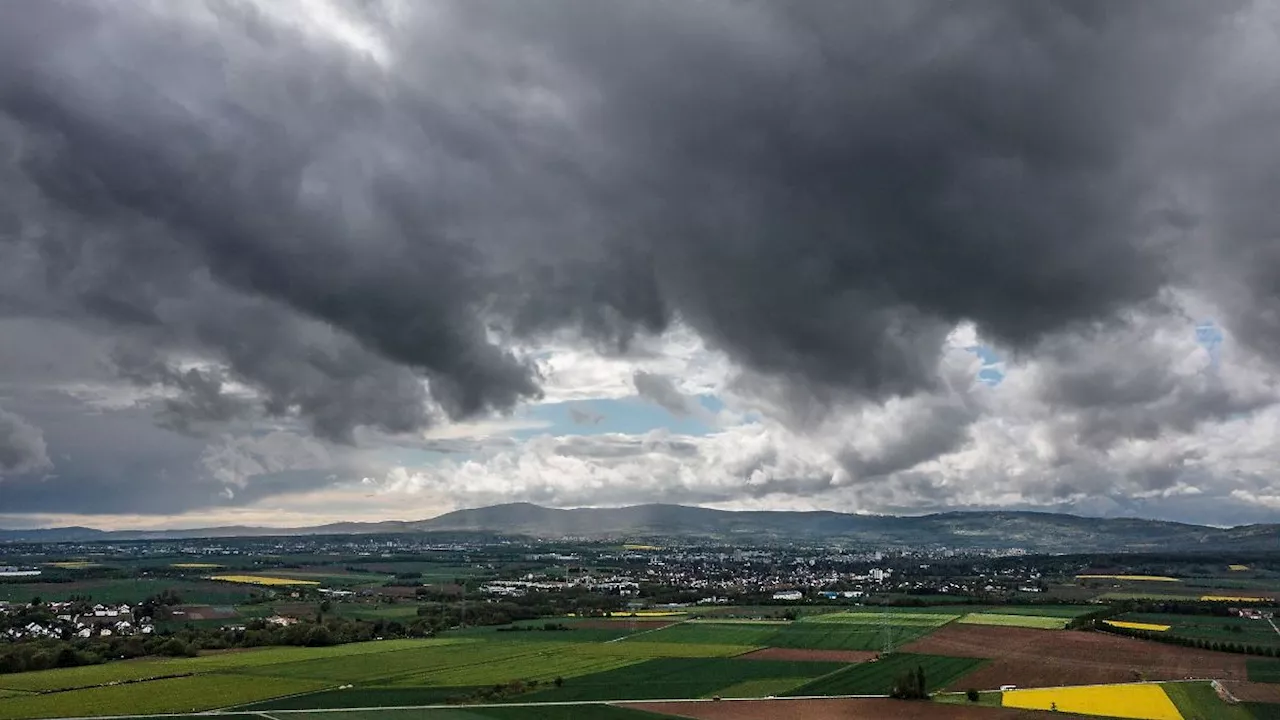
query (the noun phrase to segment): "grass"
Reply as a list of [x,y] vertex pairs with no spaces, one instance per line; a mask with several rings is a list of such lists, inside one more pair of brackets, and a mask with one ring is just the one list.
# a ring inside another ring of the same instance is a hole
[[1223,702],[1209,683],[1169,683],[1162,685],[1167,695],[1181,714],[1183,720],[1252,720],[1253,716],[1247,709],[1239,705],[1231,705]]
[[841,612],[806,618],[799,621],[806,624],[821,623],[837,623],[859,625],[880,625],[886,623],[901,626],[910,626],[939,627],[960,617],[959,613],[911,612],[900,612],[896,611],[877,611]]
[[1266,621],[1234,617],[1146,613],[1127,613],[1117,618],[1118,621],[1170,626],[1166,632],[1170,635],[1247,645],[1280,647],[1280,637]]
[[767,645],[770,638],[779,631],[780,625],[757,623],[720,624],[700,623],[694,624],[684,623],[636,636],[626,642],[650,642],[696,644],[712,644],[758,646]]
[[566,680],[562,687],[521,696],[519,700],[532,702],[688,698],[710,696],[752,680],[807,679],[828,674],[842,667],[841,663],[744,660],[721,658],[661,658],[620,669]]
[[436,709],[426,710],[377,710],[333,713],[321,711],[289,714],[287,720],[656,720],[670,716],[652,714],[632,709],[600,704],[598,705],[574,706]]
[[[877,625],[845,623],[802,623],[798,622],[779,630],[769,638],[768,645],[775,647],[807,649],[865,650],[882,650],[886,643],[886,629]],[[933,631],[934,625],[888,625],[888,641],[895,647],[913,641]]]
[[641,630],[633,630],[625,622],[619,622],[616,628],[576,627],[566,622],[570,629],[549,631],[543,629],[543,622],[504,626],[504,628],[530,628],[518,630],[509,630],[492,627],[481,627],[452,630],[442,634],[443,637],[471,638],[502,642],[515,641],[589,643],[597,643],[624,638]]
[[1065,618],[1070,619],[1096,611],[1100,609],[1098,605],[1034,605],[1028,606],[1001,605],[980,608],[977,612],[1007,615],[1025,615],[1043,617]]
[[571,648],[558,647],[539,651],[476,663],[469,656],[467,665],[456,665],[426,673],[418,674],[396,679],[394,685],[463,686],[479,686],[505,683],[515,680],[535,680],[548,682],[557,677],[569,678],[621,668],[643,662],[642,658],[608,655],[594,655],[575,652]]
[[1070,619],[1065,618],[1024,615],[985,613],[972,613],[961,618],[958,622],[964,624],[985,625],[1007,627],[1016,627],[1051,630],[1059,630],[1064,628]]
[[113,662],[103,664],[14,674],[0,675],[0,689],[41,692],[87,687],[109,683],[187,674],[225,671],[254,673],[256,668],[275,666],[287,667],[292,663],[332,658],[350,659],[373,653],[387,653],[409,649],[447,645],[458,641],[436,640],[386,640],[321,648],[287,647],[266,648],[213,654],[195,658],[147,659]]
[[246,678],[242,676],[214,674],[161,680],[135,684],[101,687],[11,698],[0,700],[0,720],[78,716],[120,715],[204,711],[274,697],[323,689],[328,683],[306,680]]
[[778,677],[743,681],[717,691],[713,694],[726,698],[756,698],[780,695],[807,682],[810,678],[802,677]]
[[861,694],[888,694],[897,676],[918,666],[924,669],[927,690],[932,691],[948,685],[984,664],[985,660],[904,653],[894,653],[874,662],[861,663],[847,667],[834,674],[815,680],[786,694],[794,696]]
[[1253,682],[1274,683],[1280,683],[1280,660],[1271,660],[1249,659],[1246,663],[1248,680]]
[[1270,703],[1245,703],[1244,706],[1251,714],[1253,720],[1280,720],[1280,704]]
[[45,601],[64,601],[73,596],[90,596],[94,602],[136,604],[167,589],[177,592],[185,603],[221,605],[241,603],[249,598],[253,592],[251,587],[197,580],[155,578],[132,578],[128,579],[92,579],[69,582],[0,583],[0,600],[12,602],[26,602],[38,595]]

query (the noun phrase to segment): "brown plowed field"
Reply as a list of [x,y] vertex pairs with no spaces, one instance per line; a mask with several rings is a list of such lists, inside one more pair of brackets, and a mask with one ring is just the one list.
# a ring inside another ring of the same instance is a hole
[[[1044,718],[1048,713],[1012,709],[881,699],[799,699],[795,700],[759,700],[685,703],[675,702],[629,703],[624,706],[656,713],[699,720],[781,720],[793,718],[807,720],[1033,720]],[[1084,716],[1054,713],[1054,719],[1080,718]]]
[[1110,635],[1101,632],[1059,631],[957,624],[953,623],[900,649],[906,652],[993,659],[991,663],[968,675],[948,689],[959,690],[968,688],[995,689],[1006,683],[1026,687],[1042,687],[1130,682],[1136,680],[1172,680],[1192,677],[1228,680],[1245,680],[1245,656],[1200,650]]
[[852,663],[864,662],[877,657],[878,653],[869,651],[823,650],[782,648],[767,648],[739,656],[739,659],[758,660],[813,661],[847,662]]
[[1280,704],[1280,684],[1245,682],[1226,682],[1222,685],[1238,700],[1242,702],[1259,703],[1275,703]]

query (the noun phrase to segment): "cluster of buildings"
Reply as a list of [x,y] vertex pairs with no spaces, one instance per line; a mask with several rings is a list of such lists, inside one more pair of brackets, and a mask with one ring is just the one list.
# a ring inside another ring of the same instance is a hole
[[[133,607],[127,604],[113,605],[96,604],[90,607],[83,603],[65,602],[52,602],[45,606],[53,616],[49,620],[31,620],[22,624],[10,624],[0,633],[0,637],[9,640],[51,638],[59,639],[143,635],[152,634],[155,630],[151,617],[134,618]],[[0,602],[0,618],[15,614],[17,609],[33,607],[29,605],[15,606]]]

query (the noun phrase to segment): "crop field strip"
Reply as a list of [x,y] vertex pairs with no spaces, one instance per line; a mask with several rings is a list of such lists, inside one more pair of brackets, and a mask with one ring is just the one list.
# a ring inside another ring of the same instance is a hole
[[1060,712],[1117,718],[1132,718],[1136,720],[1185,720],[1176,705],[1160,684],[1114,684],[1107,685],[1022,689],[1002,692],[1002,706],[1030,710],[1055,710]]
[[1248,677],[1250,682],[1275,683],[1280,683],[1280,660],[1249,659],[1246,664]]
[[205,711],[266,698],[321,690],[330,684],[323,681],[277,678],[266,680],[231,674],[209,674],[43,694],[30,695],[0,700],[0,720],[98,715],[119,715]]
[[752,680],[796,679],[798,683],[832,673],[844,667],[843,663],[793,661],[741,660],[729,658],[661,658],[647,661],[621,669],[584,676],[566,681],[563,686],[519,696],[519,702],[603,701],[647,699],[692,698],[708,696]]
[[1051,630],[1059,630],[1065,628],[1070,619],[1064,618],[1024,615],[985,613],[971,613],[960,618],[957,622],[964,624],[986,625],[1008,627],[1018,627]]
[[896,678],[906,671],[913,671],[918,667],[923,669],[928,690],[934,691],[952,683],[987,663],[981,659],[902,653],[893,653],[878,661],[852,665],[794,689],[786,694],[794,696],[823,695],[872,695],[889,693]]

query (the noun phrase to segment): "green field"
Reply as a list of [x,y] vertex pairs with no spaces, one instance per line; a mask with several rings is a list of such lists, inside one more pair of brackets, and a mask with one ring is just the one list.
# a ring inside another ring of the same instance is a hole
[[923,668],[928,691],[934,691],[951,683],[982,665],[987,661],[975,659],[903,653],[895,653],[876,661],[847,666],[841,671],[796,688],[787,694],[793,696],[862,694],[889,694],[896,676],[919,666]]
[[320,711],[288,714],[289,720],[653,720],[670,717],[602,704],[579,706],[521,707],[492,707],[456,709],[402,710],[384,710],[333,712]]
[[94,602],[136,604],[167,589],[175,590],[186,603],[222,605],[240,603],[250,598],[257,591],[252,587],[196,580],[153,578],[131,579],[92,579],[69,582],[50,582],[26,583],[0,582],[0,600],[11,602],[26,602],[37,596],[46,601],[64,601],[73,596],[89,596]]
[[1186,720],[1253,720],[1253,715],[1247,708],[1237,705],[1230,705],[1222,701],[1210,684],[1206,683],[1168,683],[1161,686]]
[[133,660],[70,668],[0,675],[0,689],[39,692],[77,688],[150,678],[229,671],[253,673],[256,668],[267,666],[287,667],[297,662],[317,662],[327,658],[336,658],[343,662],[364,663],[360,656],[376,653],[390,653],[411,649],[435,648],[460,642],[435,639],[431,640],[391,640],[351,644],[324,648],[278,647],[212,654],[194,658],[155,659]]
[[1065,628],[1069,620],[1068,618],[1050,617],[1031,615],[984,613],[970,613],[957,621],[962,624],[990,625],[994,626],[1057,630]]
[[898,626],[922,626],[932,628],[939,627],[960,617],[959,613],[915,612],[901,612],[896,609],[892,611],[874,611],[842,612],[804,618],[798,622],[809,624],[823,624],[834,623],[858,625],[871,625],[890,624]]
[[769,639],[768,646],[787,648],[850,650],[882,650],[887,644],[896,647],[927,635],[935,629],[932,625],[893,625],[882,627],[876,625],[843,623],[797,623],[778,630]]
[[329,684],[312,680],[273,678],[269,680],[233,675],[212,674],[147,682],[0,699],[0,720],[91,715],[116,715],[205,711],[271,697],[320,690]]
[[1244,706],[1251,713],[1253,720],[1280,720],[1280,704],[1269,703],[1265,704],[1261,703],[1245,703]]
[[644,642],[741,645],[750,646],[765,646],[773,635],[786,626],[773,623],[752,623],[715,624],[707,623],[683,623],[674,625],[655,631],[644,633],[625,641],[629,643]]
[[1025,606],[1005,605],[977,607],[973,612],[989,613],[1007,615],[1025,615],[1043,617],[1065,618],[1070,619],[1098,611],[1101,607],[1097,605],[1031,605]]
[[522,696],[521,701],[540,702],[563,701],[602,701],[607,700],[693,698],[709,696],[751,680],[769,680],[782,678],[806,680],[831,673],[845,666],[841,663],[746,660],[727,658],[662,658],[651,660],[620,669],[566,680],[563,686]]
[[1246,664],[1247,665],[1248,679],[1253,682],[1280,683],[1280,660],[1271,660],[1249,659]]
[[1124,621],[1161,624],[1171,626],[1166,634],[1212,641],[1269,647],[1280,647],[1280,635],[1264,620],[1252,620],[1236,617],[1221,617],[1206,615],[1189,615],[1146,613],[1126,613],[1117,618]]

